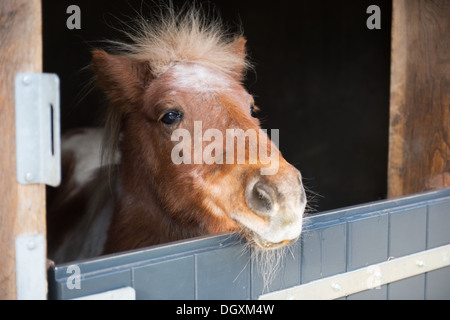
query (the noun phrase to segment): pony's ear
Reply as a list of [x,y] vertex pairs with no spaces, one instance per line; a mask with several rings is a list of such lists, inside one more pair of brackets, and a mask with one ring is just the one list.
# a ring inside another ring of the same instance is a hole
[[139,102],[143,95],[145,87],[152,78],[149,67],[147,63],[138,61],[125,56],[108,54],[103,50],[97,50],[92,51],[92,63],[98,85],[106,94],[111,103],[135,103]]
[[235,38],[232,44],[232,50],[233,52],[237,57],[239,59],[240,63],[236,64],[236,66],[233,71],[237,76],[237,80],[241,81],[243,79],[246,67],[248,66],[246,59],[246,44],[247,40],[242,36],[240,36]]

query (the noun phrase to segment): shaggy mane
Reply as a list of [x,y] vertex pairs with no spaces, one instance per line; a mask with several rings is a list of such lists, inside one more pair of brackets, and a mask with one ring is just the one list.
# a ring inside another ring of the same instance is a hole
[[241,77],[241,73],[237,75],[236,70],[246,70],[251,66],[246,58],[236,53],[233,43],[241,34],[230,34],[219,18],[208,18],[201,9],[193,8],[183,10],[178,13],[172,8],[162,8],[160,13],[147,20],[141,17],[130,31],[124,31],[125,35],[130,39],[132,43],[111,42],[121,54],[136,60],[148,63],[153,75],[157,77],[165,72],[174,64],[178,62],[194,62],[212,68],[217,69],[237,79]]

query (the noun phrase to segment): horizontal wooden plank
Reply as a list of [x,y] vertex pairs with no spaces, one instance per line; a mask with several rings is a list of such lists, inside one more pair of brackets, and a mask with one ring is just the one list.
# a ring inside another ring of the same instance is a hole
[[259,300],[325,300],[342,298],[363,291],[377,289],[384,285],[446,267],[450,265],[450,245],[440,247],[405,256],[381,263],[372,265],[349,272],[332,276],[287,289],[269,293],[260,296]]

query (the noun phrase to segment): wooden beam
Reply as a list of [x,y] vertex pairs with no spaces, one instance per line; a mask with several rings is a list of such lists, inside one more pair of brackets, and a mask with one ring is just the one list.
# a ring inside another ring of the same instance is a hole
[[45,219],[45,185],[20,185],[16,180],[15,135],[14,82],[15,75],[20,72],[42,72],[42,49],[41,0],[0,0],[0,7],[0,144],[0,286],[0,299],[16,299],[15,262],[15,237],[20,235],[45,233],[46,228]]
[[390,130],[388,176],[388,197],[394,197],[429,190],[450,187],[450,0],[393,0],[393,9],[391,65]]

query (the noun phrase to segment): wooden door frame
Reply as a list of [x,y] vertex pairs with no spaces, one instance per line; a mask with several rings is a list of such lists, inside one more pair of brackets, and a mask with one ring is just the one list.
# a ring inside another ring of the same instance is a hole
[[45,185],[41,184],[25,185],[19,184],[16,177],[15,122],[14,78],[20,72],[42,72],[42,29],[41,0],[1,0],[0,5],[0,56],[0,74],[2,78],[0,82],[0,192],[1,199],[0,206],[0,299],[17,299],[16,280],[15,247],[15,240],[18,235],[25,235],[46,234]]
[[450,187],[450,40],[450,0],[393,0],[391,60],[389,155],[388,168],[388,196],[392,197]]

